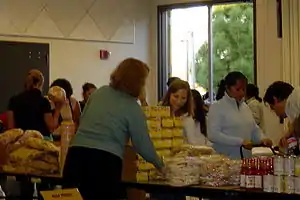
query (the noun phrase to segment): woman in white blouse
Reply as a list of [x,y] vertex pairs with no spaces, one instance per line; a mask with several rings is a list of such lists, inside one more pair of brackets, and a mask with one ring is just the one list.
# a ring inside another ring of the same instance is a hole
[[248,84],[246,90],[246,94],[245,99],[246,97],[246,102],[251,111],[255,121],[258,126],[264,131],[264,118],[263,109],[262,98],[259,97],[259,91],[258,87],[253,84]]
[[207,138],[206,114],[206,113],[204,109],[204,102],[200,94],[197,90],[191,90],[192,96],[193,96],[194,112],[194,116],[192,117],[188,117],[184,119],[184,131],[186,135],[187,141],[189,144],[196,145],[201,145],[210,146],[211,144]]

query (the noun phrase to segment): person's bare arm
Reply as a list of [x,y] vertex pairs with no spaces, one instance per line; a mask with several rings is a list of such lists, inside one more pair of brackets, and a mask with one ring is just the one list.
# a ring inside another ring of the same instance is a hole
[[45,113],[44,116],[44,120],[47,126],[49,131],[52,132],[53,132],[58,128],[59,124],[59,120],[60,112],[59,110],[55,110],[53,114],[51,112],[49,113]]
[[288,145],[287,143],[287,139],[291,137],[294,133],[295,130],[294,125],[294,124],[289,121],[288,122],[288,129],[284,132],[283,136],[280,140],[280,144],[278,144],[282,147],[286,147]]
[[73,115],[73,120],[76,126],[76,129],[79,125],[79,123],[81,114],[80,105],[78,101],[77,100],[74,106]]
[[15,128],[14,114],[13,111],[9,111],[11,110],[7,111],[7,121],[8,129],[12,129]]
[[[49,100],[45,98],[43,101],[42,109],[44,114],[44,120],[46,124],[49,131],[53,133],[58,127],[59,125],[59,120],[61,108],[62,107],[64,103],[58,103],[54,104],[54,103],[49,101]],[[54,110],[52,110],[52,106],[50,105],[53,103]]]

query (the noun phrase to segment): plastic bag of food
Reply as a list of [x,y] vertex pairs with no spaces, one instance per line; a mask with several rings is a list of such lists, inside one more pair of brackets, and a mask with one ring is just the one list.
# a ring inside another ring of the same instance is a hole
[[20,137],[19,138],[16,142],[12,144],[7,147],[8,151],[8,152],[12,152],[18,149],[23,146],[25,141],[29,138],[34,138],[43,139],[43,135],[38,131],[34,130],[28,130]]
[[34,130],[27,130],[23,135],[18,141],[18,142],[22,144],[23,143],[29,138],[32,138],[43,139],[43,135],[38,131]]
[[16,142],[24,133],[22,129],[11,129],[4,132],[5,133],[0,134],[0,143],[6,146],[9,145],[10,145]]
[[64,89],[58,86],[54,86],[50,88],[48,92],[48,96],[49,100],[53,101],[54,102],[65,102],[66,100],[66,93]]
[[41,139],[35,138],[27,138],[29,139],[25,140],[24,145],[25,145],[31,148],[43,151],[50,152],[59,153],[59,148],[52,143],[52,142]]
[[200,163],[197,157],[172,157],[174,158],[169,158],[165,159],[165,164],[167,173],[166,174],[166,180],[168,184],[176,186],[183,186],[188,185],[199,184],[199,180],[200,174],[199,175],[200,170],[201,162]]
[[172,155],[182,156],[186,156],[195,157],[203,155],[211,155],[215,153],[214,149],[212,147],[204,146],[196,146],[187,144],[183,144],[185,145],[182,145],[173,149],[172,150]]
[[231,160],[228,158],[224,156],[220,155],[213,155],[209,156],[203,156],[199,158],[202,162],[202,163],[200,171],[200,181],[202,185],[211,186],[237,185],[239,184],[240,164],[241,164],[239,160]]

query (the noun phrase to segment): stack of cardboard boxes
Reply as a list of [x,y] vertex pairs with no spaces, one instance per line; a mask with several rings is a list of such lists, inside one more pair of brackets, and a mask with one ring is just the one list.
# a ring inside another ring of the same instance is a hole
[[[183,132],[183,122],[181,117],[171,117],[170,107],[160,106],[150,106],[146,107],[143,107],[145,114],[147,118],[147,122],[150,136],[152,140],[158,154],[161,158],[169,156],[172,148],[180,146],[184,143]],[[156,173],[154,166],[151,164],[146,162],[143,158],[139,156],[138,163],[137,181],[148,181],[152,174]]]

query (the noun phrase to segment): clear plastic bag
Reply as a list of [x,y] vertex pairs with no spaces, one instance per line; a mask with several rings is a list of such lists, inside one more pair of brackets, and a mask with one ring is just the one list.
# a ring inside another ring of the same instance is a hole
[[187,144],[183,144],[185,145],[182,145],[173,149],[172,150],[172,155],[175,156],[186,156],[195,157],[203,155],[211,155],[216,153],[212,147],[204,146],[196,146]]
[[200,181],[202,185],[211,186],[239,185],[240,181],[240,167],[241,163],[240,160],[231,160],[228,158],[224,156],[218,155],[214,155],[212,156],[204,156],[199,159],[203,161],[202,162],[200,176]]
[[183,186],[188,185],[199,184],[200,171],[201,161],[200,163],[198,157],[174,157],[172,158],[166,159],[165,163],[167,171],[166,176],[166,180],[168,184],[175,186]]

